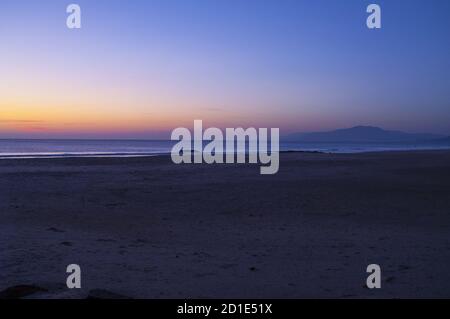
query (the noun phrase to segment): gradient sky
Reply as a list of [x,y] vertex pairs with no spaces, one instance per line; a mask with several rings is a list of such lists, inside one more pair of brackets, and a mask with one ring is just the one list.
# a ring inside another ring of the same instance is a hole
[[[280,127],[282,134],[299,131],[325,130],[358,125],[371,125],[414,132],[450,133],[450,0],[393,0],[387,1],[341,0],[290,1],[284,0],[123,0],[70,0],[0,0],[0,138],[90,138],[168,138],[171,130],[179,126],[192,127],[194,119],[202,119],[205,126],[232,127]],[[69,30],[66,26],[66,5],[77,2],[82,8],[82,30]],[[369,30],[366,26],[366,6],[376,2],[382,6],[382,30]]]

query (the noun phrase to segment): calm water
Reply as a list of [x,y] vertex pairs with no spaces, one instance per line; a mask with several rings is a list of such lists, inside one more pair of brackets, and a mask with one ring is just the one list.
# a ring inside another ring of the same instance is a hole
[[169,153],[174,142],[166,141],[125,140],[0,140],[0,157],[67,157],[80,156],[84,157],[93,156],[134,156],[155,155]]
[[[82,157],[97,156],[145,156],[165,154],[170,153],[171,149],[175,142],[171,141],[153,140],[0,140],[0,158],[31,157],[73,157],[78,156]],[[358,143],[312,143],[280,142],[280,148],[283,152],[288,150],[297,151],[315,151],[337,153],[348,153],[378,151],[401,150],[438,149],[449,149],[450,145],[417,143],[402,144],[396,143],[368,143],[364,144]]]

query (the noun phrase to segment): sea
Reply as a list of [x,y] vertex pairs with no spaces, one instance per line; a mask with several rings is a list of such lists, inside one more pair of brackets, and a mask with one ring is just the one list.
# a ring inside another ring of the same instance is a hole
[[[55,139],[0,139],[0,159],[23,158],[41,158],[64,157],[124,157],[153,156],[169,154],[176,141],[159,140],[97,140]],[[342,143],[335,142],[333,143],[303,142],[280,142],[280,151],[298,151],[313,152],[336,153],[349,153],[410,150],[421,150],[450,149],[450,145],[439,143],[427,143],[423,142],[411,143]]]

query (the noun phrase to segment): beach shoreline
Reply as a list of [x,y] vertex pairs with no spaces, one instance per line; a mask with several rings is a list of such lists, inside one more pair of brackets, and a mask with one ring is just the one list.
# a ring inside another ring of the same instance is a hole
[[[54,154],[39,153],[31,154],[16,154],[0,153],[0,160],[6,160],[25,159],[29,160],[38,159],[56,159],[79,158],[124,158],[141,157],[170,156],[171,152],[161,152],[139,153],[126,152],[120,153],[82,153],[66,154],[62,153]],[[353,151],[349,152],[343,151],[309,150],[298,150],[294,149],[280,150],[279,154],[297,153],[324,154],[354,154],[375,153],[398,152],[427,152],[446,151],[450,151],[450,146],[444,146],[433,148],[433,147],[421,149],[422,148],[414,149],[395,149],[375,150],[371,149],[358,151]],[[196,153],[193,150],[192,153]]]

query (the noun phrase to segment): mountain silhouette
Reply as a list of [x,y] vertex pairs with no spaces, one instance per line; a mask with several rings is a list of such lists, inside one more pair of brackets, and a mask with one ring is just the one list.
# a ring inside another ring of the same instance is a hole
[[448,136],[446,137],[433,140],[434,142],[446,144],[450,144],[450,136]]
[[284,140],[288,141],[309,142],[420,142],[434,140],[443,138],[444,136],[433,134],[415,134],[398,131],[386,130],[378,127],[368,126],[356,126],[351,128],[339,129],[331,131],[323,132],[296,133],[285,136]]

